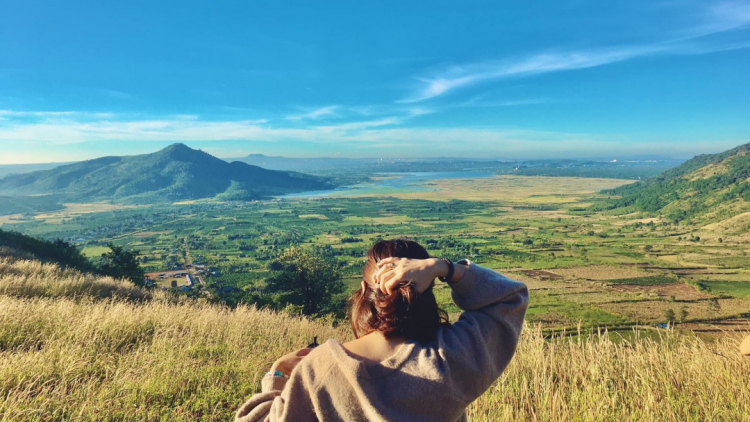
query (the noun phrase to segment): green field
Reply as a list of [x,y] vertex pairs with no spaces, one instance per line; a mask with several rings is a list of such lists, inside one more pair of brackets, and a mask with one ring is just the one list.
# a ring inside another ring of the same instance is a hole
[[94,258],[99,257],[110,250],[108,247],[104,246],[88,246],[82,249],[82,253],[86,256],[90,258]]
[[[598,191],[630,182],[608,179],[501,176],[477,179],[446,179],[429,182],[429,189],[394,189],[388,192],[361,191],[363,195],[281,199],[249,202],[196,201],[185,204],[119,207],[71,205],[65,210],[6,221],[1,227],[51,239],[59,237],[80,244],[87,256],[97,257],[109,243],[140,251],[146,272],[161,272],[189,265],[205,265],[205,270],[196,271],[206,283],[193,288],[193,294],[230,304],[252,301],[253,295],[262,292],[270,261],[282,250],[293,244],[307,248],[338,262],[349,287],[356,290],[365,250],[379,238],[406,237],[422,242],[433,256],[472,260],[526,282],[532,290],[532,301],[528,319],[550,330],[570,329],[578,325],[619,327],[664,322],[666,309],[686,306],[688,322],[709,324],[713,318],[731,319],[744,318],[750,313],[750,265],[745,258],[749,251],[743,233],[733,235],[711,229],[677,224],[646,214],[591,213],[587,205],[604,199]],[[450,312],[457,315],[447,291],[437,290],[439,301]],[[709,311],[705,300],[719,296],[720,312]]]

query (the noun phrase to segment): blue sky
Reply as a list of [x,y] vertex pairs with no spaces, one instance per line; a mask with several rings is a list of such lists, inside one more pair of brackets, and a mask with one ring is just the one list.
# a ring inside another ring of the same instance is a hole
[[750,141],[750,9],[748,2],[708,1],[551,2],[547,1],[327,1],[323,2],[261,1],[18,1],[0,0],[0,163],[57,162],[154,151],[176,141],[226,158],[255,153],[290,156],[406,157],[447,156],[517,158],[593,157],[610,158],[638,155],[688,156],[721,151]]

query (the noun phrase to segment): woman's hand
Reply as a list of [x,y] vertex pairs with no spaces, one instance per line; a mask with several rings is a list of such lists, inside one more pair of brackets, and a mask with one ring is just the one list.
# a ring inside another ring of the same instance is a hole
[[408,283],[413,284],[417,293],[422,293],[430,286],[436,277],[445,275],[447,272],[447,264],[441,260],[432,258],[428,259],[412,259],[404,258],[390,257],[382,260],[377,263],[378,269],[374,277],[374,282],[379,284],[379,289],[385,294],[389,295],[401,285]]
[[300,361],[313,350],[309,348],[304,348],[290,353],[282,357],[275,362],[272,367],[270,371],[279,371],[288,377],[292,374],[291,373]]

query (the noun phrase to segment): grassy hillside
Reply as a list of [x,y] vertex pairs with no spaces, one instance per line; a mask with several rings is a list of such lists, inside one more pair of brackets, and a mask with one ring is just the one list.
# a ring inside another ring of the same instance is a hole
[[607,192],[622,197],[608,203],[607,208],[630,208],[641,211],[654,212],[660,211],[675,220],[682,220],[698,216],[704,216],[709,212],[715,215],[719,214],[724,218],[739,214],[750,209],[750,144],[746,144],[719,154],[697,156],[679,166],[647,180],[613,189]]
[[153,154],[122,157],[104,157],[62,166],[49,170],[10,176],[0,179],[0,194],[21,196],[58,194],[69,202],[112,201],[126,203],[160,203],[191,199],[209,198],[221,195],[223,199],[247,200],[267,196],[307,190],[324,189],[329,186],[322,179],[291,172],[273,171],[239,162],[228,163],[201,151],[194,150],[182,144],[175,144]]
[[20,258],[40,260],[57,264],[65,268],[72,268],[84,271],[89,271],[94,269],[92,263],[85,258],[78,248],[71,244],[58,239],[54,241],[49,241],[28,236],[22,234],[17,232],[7,231],[0,229],[0,258],[6,257],[13,258]]
[[[351,337],[344,323],[335,329],[329,322],[307,320],[243,306],[234,309],[164,296],[152,296],[131,285],[108,279],[95,279],[37,262],[0,260],[0,420],[58,421],[183,420],[226,421],[246,397],[259,390],[260,378],[278,356],[307,344],[313,336],[345,340]],[[614,343],[605,335],[579,336],[547,341],[535,327],[527,327],[514,360],[498,383],[468,409],[474,421],[537,420],[740,420],[750,413],[750,364],[737,353],[741,333],[731,333],[710,344],[693,337],[665,334],[655,341],[640,335],[630,342]]]

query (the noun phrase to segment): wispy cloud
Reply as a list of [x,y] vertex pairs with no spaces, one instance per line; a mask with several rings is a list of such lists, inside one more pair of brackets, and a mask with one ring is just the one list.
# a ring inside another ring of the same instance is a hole
[[412,129],[402,126],[410,120],[433,111],[426,108],[411,107],[403,110],[401,115],[354,121],[332,125],[309,125],[304,127],[274,126],[263,120],[203,120],[193,115],[174,115],[167,118],[133,120],[104,112],[98,120],[78,112],[18,112],[7,110],[0,111],[0,115],[14,116],[0,124],[0,141],[10,141],[17,144],[58,146],[97,142],[154,141],[246,141],[278,142],[291,140],[318,143],[344,143],[357,142],[373,144],[394,143],[423,143],[437,141],[453,142],[498,140],[520,133],[533,134],[540,140],[542,132],[528,131],[474,130],[450,128],[444,129]]
[[748,26],[750,23],[750,5],[746,2],[721,2],[723,3],[714,4],[702,11],[702,15],[706,17],[705,22],[690,28],[678,31],[675,35],[680,39],[691,39],[733,30]]
[[122,91],[110,89],[98,89],[95,91],[101,95],[111,98],[122,100],[131,99],[135,97],[133,94],[127,93]]
[[301,114],[291,115],[286,117],[287,120],[299,120],[310,119],[314,120],[319,119],[323,117],[330,116],[337,116],[336,110],[340,107],[336,105],[330,105],[324,107],[318,108],[308,112]]
[[[719,148],[735,146],[740,141],[682,143],[675,145],[642,140],[629,142],[593,134],[499,128],[430,127],[409,127],[403,124],[413,117],[407,114],[370,120],[355,121],[334,125],[313,125],[302,128],[273,126],[264,120],[208,121],[178,116],[155,120],[119,120],[115,117],[93,121],[64,115],[66,117],[39,118],[39,122],[29,123],[22,119],[3,121],[0,125],[0,143],[16,150],[32,151],[43,145],[46,152],[56,151],[61,154],[79,150],[78,157],[87,156],[88,145],[109,143],[114,148],[128,142],[190,142],[209,143],[234,142],[233,146],[266,144],[270,148],[278,148],[276,153],[285,154],[288,143],[329,145],[358,153],[375,154],[380,153],[384,156],[426,156],[447,155],[520,158],[543,157],[615,156],[619,154],[689,154],[699,151],[713,151]],[[29,152],[26,159],[19,155],[12,160],[18,162],[30,162],[38,159],[37,154]],[[421,111],[413,111],[417,116]]]
[[97,119],[105,119],[114,117],[113,113],[92,112],[78,111],[29,111],[7,110],[0,110],[0,118],[4,117],[19,118],[50,118],[71,117]]
[[515,100],[489,100],[483,95],[475,96],[464,102],[456,104],[454,107],[459,108],[484,107],[510,107],[530,105],[556,103],[563,100],[544,97]]
[[706,22],[684,31],[677,38],[641,45],[613,46],[575,50],[551,50],[528,55],[492,61],[486,61],[452,66],[427,77],[418,77],[419,87],[413,94],[398,101],[402,103],[415,103],[441,96],[455,90],[491,81],[514,77],[521,77],[556,72],[596,67],[653,55],[705,54],[724,50],[750,47],[750,43],[700,43],[697,39],[709,35],[734,30],[750,25],[750,5],[739,3],[721,3],[710,8]]

